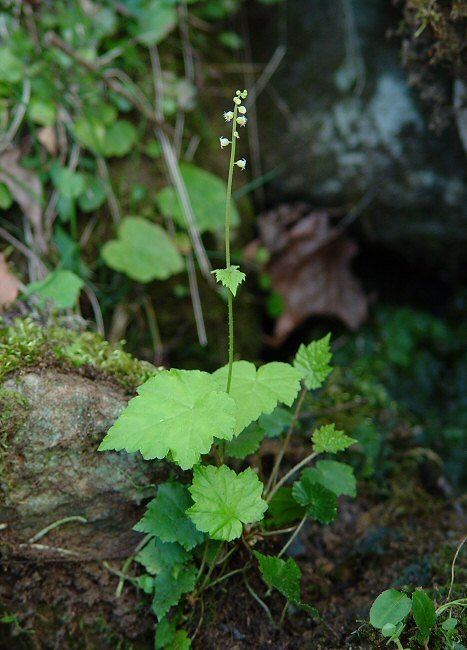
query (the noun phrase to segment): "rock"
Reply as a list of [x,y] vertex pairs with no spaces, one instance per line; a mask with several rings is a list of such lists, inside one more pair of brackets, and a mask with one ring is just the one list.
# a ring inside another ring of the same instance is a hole
[[27,545],[27,541],[47,526],[67,517],[84,517],[88,523],[73,521],[57,528],[36,542],[42,545],[64,549],[87,559],[127,557],[132,551],[141,537],[131,529],[140,516],[142,497],[150,496],[159,471],[153,463],[145,462],[139,454],[96,452],[100,441],[126,405],[128,398],[123,388],[107,379],[93,379],[62,369],[52,367],[38,370],[26,370],[8,377],[1,388],[3,393],[15,398],[22,412],[20,418],[9,418],[13,430],[4,429],[5,450],[1,456],[0,486],[3,498],[0,507],[0,524],[6,525],[4,532],[15,554],[48,553],[47,549]]
[[[288,5],[288,38],[286,55],[270,82],[270,92],[265,91],[259,99],[260,139],[264,170],[277,169],[279,173],[269,186],[269,202],[307,200],[318,206],[355,205],[364,197],[372,201],[355,224],[364,236],[384,244],[404,254],[415,256],[430,256],[433,263],[445,264],[447,251],[451,260],[465,249],[467,234],[465,159],[461,143],[454,122],[440,137],[430,131],[416,92],[410,89],[401,62],[399,40],[387,38],[387,29],[396,29],[402,15],[385,0],[298,0]],[[268,7],[270,21],[265,20],[264,12],[251,15],[251,29],[255,36],[255,60],[268,61],[277,43],[277,18]]]

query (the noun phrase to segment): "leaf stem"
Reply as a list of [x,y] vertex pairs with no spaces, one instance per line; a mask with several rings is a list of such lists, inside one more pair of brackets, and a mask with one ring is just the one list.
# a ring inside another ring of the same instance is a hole
[[295,529],[295,530],[281,550],[278,554],[279,559],[283,554],[284,554],[293,542],[300,532],[307,518],[307,515],[305,515]]
[[313,452],[307,456],[293,467],[278,481],[274,487],[266,497],[266,501],[269,503],[273,496],[284,483],[300,469],[317,456],[317,452]]

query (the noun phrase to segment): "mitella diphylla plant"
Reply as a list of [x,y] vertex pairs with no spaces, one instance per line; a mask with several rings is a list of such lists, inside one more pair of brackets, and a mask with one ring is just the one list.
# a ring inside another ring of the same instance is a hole
[[[245,169],[246,159],[236,157],[239,134],[247,122],[244,91],[236,91],[232,109],[224,113],[224,118],[231,126],[231,135],[220,137],[220,147],[230,148],[225,217],[225,268],[213,271],[217,281],[225,287],[227,295],[229,343],[227,365],[211,373],[198,370],[163,369],[139,387],[137,393],[104,438],[99,449],[141,453],[146,460],[163,459],[192,474],[162,484],[134,529],[145,534],[136,557],[147,573],[133,581],[153,597],[153,609],[158,619],[156,647],[171,647],[175,641],[185,648],[190,644],[186,630],[175,630],[182,617],[181,611],[168,615],[184,594],[191,594],[190,601],[194,606],[204,591],[236,574],[242,574],[246,587],[270,615],[269,609],[248,583],[248,573],[258,567],[267,586],[278,590],[286,599],[281,622],[290,603],[312,615],[318,614],[314,608],[302,602],[300,590],[301,571],[293,558],[281,559],[309,517],[326,525],[336,517],[339,495],[356,496],[355,478],[351,466],[325,458],[309,465],[318,456],[343,451],[355,441],[329,423],[312,432],[310,452],[302,461],[283,474],[282,461],[298,421],[307,392],[321,387],[331,371],[330,336],[300,347],[293,363],[271,362],[258,368],[248,361],[234,361],[234,298],[246,275],[237,266],[231,264],[230,239],[232,185],[235,168]],[[266,436],[281,438],[275,462],[270,474],[260,481],[257,469],[250,466],[240,472],[232,468],[257,451]],[[276,557],[254,550],[264,537],[291,533]],[[240,569],[228,571],[228,562],[233,553],[241,548],[247,559]],[[290,411],[279,405],[294,406]]]

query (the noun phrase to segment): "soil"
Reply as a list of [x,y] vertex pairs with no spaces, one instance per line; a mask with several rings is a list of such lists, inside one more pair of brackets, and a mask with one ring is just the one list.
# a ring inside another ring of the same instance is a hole
[[[392,586],[412,585],[435,589],[434,596],[441,602],[449,586],[452,557],[462,536],[462,519],[459,513],[460,504],[429,494],[419,483],[407,483],[403,492],[397,492],[382,500],[380,495],[360,494],[358,500],[343,502],[338,521],[327,527],[310,524],[290,549],[302,569],[302,597],[305,602],[315,604],[322,617],[321,621],[313,620],[302,612],[290,608],[282,629],[274,629],[263,611],[246,589],[242,579],[236,576],[195,602],[187,603],[185,627],[194,638],[192,648],[239,650],[245,648],[303,649],[327,650],[386,647],[367,624],[369,607],[379,593]],[[120,597],[116,595],[119,579],[112,571],[121,569],[121,562],[79,562],[67,560],[38,561],[33,558],[17,560],[13,557],[4,561],[0,581],[0,601],[4,612],[17,613],[17,625],[3,626],[5,637],[0,636],[0,648],[23,648],[148,649],[153,647],[154,619],[145,596],[126,583]],[[247,578],[255,592],[267,602],[275,621],[279,620],[285,600],[277,593],[266,598],[266,588],[254,570]],[[461,583],[466,571],[460,556],[456,569],[456,584]],[[257,549],[274,553],[280,546],[258,542]],[[231,570],[242,560],[238,557]]]

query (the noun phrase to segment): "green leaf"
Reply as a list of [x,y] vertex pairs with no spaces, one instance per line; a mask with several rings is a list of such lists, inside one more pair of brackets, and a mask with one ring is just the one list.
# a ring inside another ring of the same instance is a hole
[[142,589],[146,594],[152,594],[154,591],[155,581],[153,577],[149,575],[145,574],[144,575],[138,576],[136,580],[138,587]]
[[0,209],[6,210],[10,208],[13,202],[13,199],[10,192],[8,188],[4,183],[0,183]]
[[268,513],[271,517],[266,521],[268,528],[276,527],[280,527],[298,520],[304,516],[305,512],[305,508],[299,504],[292,494],[292,488],[286,487],[282,487],[274,494],[269,504]]
[[218,467],[211,466],[197,466],[194,470],[193,484],[189,489],[195,503],[187,512],[199,530],[208,533],[214,539],[231,541],[241,536],[242,532],[242,524],[252,523],[261,520],[267,507],[266,503],[261,497],[264,486],[250,467],[238,475],[225,465]]
[[165,650],[189,650],[191,647],[191,641],[186,630],[178,630],[175,634],[173,640],[167,645]]
[[[271,413],[280,401],[290,406],[293,402],[300,388],[300,373],[290,365],[282,362],[274,362],[263,365],[257,371],[253,363],[243,361],[237,361],[233,365],[231,389],[229,394],[236,403],[236,420],[235,433],[238,434],[242,431],[253,421],[257,420],[262,413]],[[219,387],[225,389],[227,383],[228,365],[216,370],[213,375]]]
[[276,589],[289,601],[314,616],[318,615],[316,609],[301,602],[301,590],[300,586],[301,576],[301,572],[296,562],[291,557],[285,561],[278,557],[265,555],[254,550],[254,554],[258,560],[261,573],[264,580],[268,586]]
[[276,407],[272,413],[268,414],[262,414],[258,421],[260,427],[265,431],[268,438],[274,438],[279,436],[289,428],[293,419],[292,413],[288,410],[282,407]]
[[435,605],[429,596],[422,590],[416,590],[412,595],[412,613],[416,624],[419,629],[421,634],[424,639],[428,639],[430,635],[431,630],[436,624],[437,619]]
[[175,7],[163,3],[159,0],[153,0],[145,6],[144,10],[138,12],[138,23],[135,32],[136,38],[142,43],[147,46],[154,46],[161,42],[175,27],[177,23],[177,13]]
[[80,291],[84,285],[83,280],[70,271],[60,269],[51,273],[43,280],[29,284],[26,289],[26,295],[34,294],[40,297],[42,303],[49,301],[53,301],[58,309],[66,309],[76,306]]
[[136,131],[133,125],[129,122],[125,120],[120,120],[113,123],[105,132],[103,147],[104,155],[107,157],[121,157],[127,154],[132,148],[136,140]]
[[52,126],[56,120],[57,110],[55,105],[51,102],[47,102],[35,99],[30,102],[28,109],[28,113],[32,121],[43,126]]
[[242,459],[256,452],[260,446],[265,434],[264,430],[260,428],[257,424],[252,424],[244,430],[244,431],[227,443],[227,455],[238,459]]
[[292,492],[293,496],[298,503],[306,508],[307,514],[324,524],[327,524],[334,520],[337,514],[337,496],[330,490],[319,484],[304,471],[300,480],[293,485]]
[[24,77],[24,66],[21,60],[6,47],[0,47],[0,81],[11,83],[17,83]]
[[155,582],[155,596],[153,602],[153,609],[159,621],[164,618],[171,607],[177,604],[183,594],[193,591],[196,583],[197,571],[196,567],[192,566],[185,566],[183,567],[175,567],[175,569],[165,569],[157,575]]
[[228,440],[232,439],[235,422],[235,404],[231,397],[219,389],[212,375],[197,370],[189,371],[173,369],[169,371],[162,371],[148,380],[137,389],[138,396],[132,399],[123,413],[112,427],[100,445],[99,450],[120,450],[124,449],[128,452],[140,451],[145,459],[165,458],[170,450],[174,461],[184,469],[189,469],[199,461],[201,454],[209,453],[214,437]]
[[75,199],[82,193],[85,187],[85,180],[82,174],[66,167],[62,167],[56,164],[52,167],[51,174],[53,183],[60,195],[66,199]]
[[343,431],[337,430],[335,429],[335,425],[333,422],[332,424],[324,425],[317,429],[312,436],[313,448],[316,453],[321,453],[326,452],[331,453],[335,453],[346,449],[357,441],[349,436],[345,435]]
[[106,199],[107,191],[103,181],[98,178],[89,175],[85,175],[85,185],[83,191],[78,198],[78,202],[80,209],[84,212],[92,212],[100,207]]
[[[180,171],[186,187],[195,216],[198,227],[201,233],[206,231],[221,232],[224,226],[224,219],[226,196],[226,186],[223,180],[200,168],[188,163],[180,163]],[[186,223],[184,215],[176,194],[173,188],[168,187],[159,192],[156,198],[161,211],[166,217],[171,217],[181,226],[186,228]],[[231,209],[231,222],[234,227],[239,221],[238,212],[232,200]]]
[[[134,530],[148,534],[157,535],[162,542],[176,542],[188,551],[203,541],[203,536],[196,528],[186,514],[186,510],[193,503],[186,487],[179,483],[168,482],[159,486],[157,496],[149,503],[142,519],[134,526]],[[172,568],[177,564],[184,563],[175,560],[184,560],[184,556],[176,546],[165,547],[156,545],[155,549],[156,553],[149,558],[149,554],[142,557],[149,562],[152,570],[158,566],[162,569],[168,567]]]
[[317,462],[314,468],[307,469],[302,472],[302,478],[305,474],[310,482],[315,482],[319,483],[329,490],[333,492],[338,496],[345,494],[355,498],[356,494],[356,481],[353,468],[347,464],[328,460],[322,460]]
[[172,642],[175,637],[176,631],[176,625],[175,621],[164,618],[159,621],[156,627],[155,642],[155,650],[163,650]]
[[163,280],[182,271],[183,267],[183,260],[167,233],[160,227],[140,217],[126,217],[121,223],[118,230],[118,239],[105,243],[102,249],[102,255],[107,265],[111,268],[124,273],[134,280],[141,282],[149,282],[155,279]]
[[382,629],[385,625],[389,623],[396,626],[401,621],[408,615],[411,609],[412,605],[410,598],[406,595],[394,589],[389,589],[380,594],[373,604],[370,610],[370,622],[372,626],[378,629]]
[[104,148],[106,133],[105,125],[99,120],[92,118],[80,117],[74,122],[73,129],[74,135],[80,143],[95,154],[105,155]]
[[[148,573],[153,574],[157,574],[165,568],[169,568],[179,565],[185,564],[190,558],[189,553],[179,544],[175,542],[164,542],[159,538],[150,540],[142,550],[135,557],[136,561],[143,565]],[[165,530],[170,530],[174,527],[181,530],[183,538],[191,543],[193,537],[179,512],[179,516],[175,524],[167,522],[168,517],[164,515],[164,504],[161,504],[159,499],[159,505],[152,508],[151,513],[147,512],[145,516],[146,520],[142,519],[140,523],[144,521],[143,526],[154,530],[157,526],[157,522],[162,521],[165,526]]]
[[243,272],[239,271],[239,266],[232,265],[228,268],[224,269],[217,269],[211,272],[211,273],[215,274],[216,280],[219,284],[220,283],[231,291],[231,292],[235,297],[238,288],[241,283],[245,280],[246,276]]
[[294,365],[301,373],[306,387],[311,390],[321,387],[325,380],[333,369],[329,364],[332,357],[330,346],[330,333],[323,338],[312,342],[306,346],[302,343],[298,350],[294,361]]

